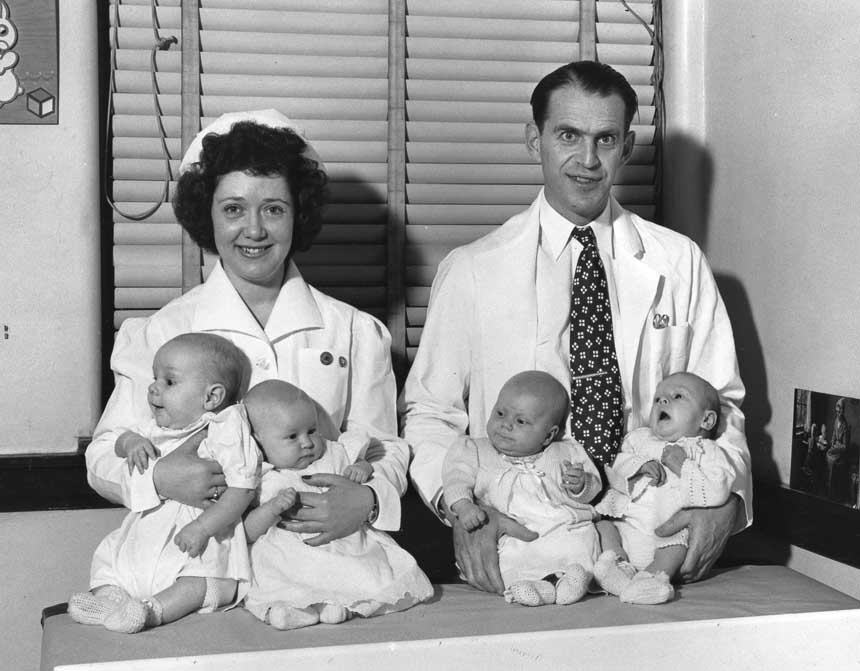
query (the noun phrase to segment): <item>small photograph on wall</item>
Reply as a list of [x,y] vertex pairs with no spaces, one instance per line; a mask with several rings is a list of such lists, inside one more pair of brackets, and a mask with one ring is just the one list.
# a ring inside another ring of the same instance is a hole
[[59,73],[58,64],[58,23],[57,0],[0,0],[0,124],[58,124]]
[[860,400],[849,397],[795,389],[793,442],[792,446],[790,487],[849,507],[860,508],[860,477],[858,473],[858,458],[860,442]]

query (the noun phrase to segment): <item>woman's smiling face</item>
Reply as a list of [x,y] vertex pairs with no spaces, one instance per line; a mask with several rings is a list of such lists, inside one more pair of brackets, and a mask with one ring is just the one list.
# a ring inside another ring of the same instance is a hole
[[286,178],[280,175],[255,175],[239,171],[234,171],[221,176],[214,192],[211,212],[212,216],[215,245],[226,273],[238,290],[243,283],[261,286],[280,286],[284,275],[284,266],[292,245],[294,220],[293,202]]

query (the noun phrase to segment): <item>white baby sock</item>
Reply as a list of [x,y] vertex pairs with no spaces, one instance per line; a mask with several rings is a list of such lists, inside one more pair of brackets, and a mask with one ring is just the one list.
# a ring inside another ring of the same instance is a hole
[[516,603],[527,606],[538,606],[552,604],[556,602],[556,589],[554,585],[548,581],[544,580],[522,580],[511,584],[504,592],[504,597],[507,603]]
[[266,622],[277,629],[282,630],[287,630],[300,628],[316,624],[320,621],[320,616],[316,609],[311,607],[303,609],[293,607],[283,602],[274,602],[270,607],[266,616]]
[[568,605],[579,601],[587,592],[592,576],[585,568],[576,563],[564,572],[555,584],[556,592],[555,603],[559,605]]
[[620,560],[616,552],[612,550],[606,550],[600,554],[594,566],[594,576],[598,583],[607,593],[618,596],[627,586],[636,574],[636,570],[627,560]]
[[143,602],[126,595],[126,597],[118,606],[118,607],[106,616],[103,624],[105,628],[111,631],[122,633],[138,633],[146,627],[148,611],[147,605]]
[[620,601],[628,603],[650,605],[660,604],[671,600],[674,595],[674,590],[666,573],[660,570],[655,575],[647,571],[638,572],[619,595]]
[[68,605],[68,614],[75,621],[83,624],[98,625],[103,624],[106,616],[115,610],[126,598],[131,598],[119,586],[108,585],[98,588],[98,594],[90,592],[81,592],[71,595]]
[[319,612],[319,622],[327,624],[339,624],[349,619],[350,612],[345,607],[333,604],[326,603],[321,606]]

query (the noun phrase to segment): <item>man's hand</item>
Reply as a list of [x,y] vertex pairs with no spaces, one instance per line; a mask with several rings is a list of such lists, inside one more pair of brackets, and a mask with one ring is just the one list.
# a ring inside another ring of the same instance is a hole
[[680,477],[683,464],[687,457],[686,453],[683,447],[675,443],[670,443],[664,447],[661,457],[661,463],[675,474]]
[[211,505],[213,499],[226,488],[226,481],[220,465],[214,460],[203,459],[197,456],[197,449],[206,435],[205,431],[200,431],[192,436],[172,452],[155,463],[153,474],[153,480],[156,490],[160,496],[197,508],[205,508]]
[[634,477],[647,477],[651,479],[653,486],[658,487],[662,486],[666,480],[666,475],[665,470],[662,464],[655,460],[649,460],[642,465],[635,474]]
[[175,544],[184,552],[193,558],[202,554],[206,547],[210,537],[203,525],[199,520],[194,520],[182,528],[176,535],[174,539]]
[[333,474],[317,474],[302,477],[310,485],[329,488],[324,493],[306,492],[299,492],[300,507],[292,513],[289,519],[282,523],[280,527],[294,532],[319,534],[304,541],[308,546],[320,546],[353,533],[366,523],[374,502],[374,493],[368,486],[357,484],[347,478]]
[[451,521],[456,562],[463,578],[471,585],[484,591],[503,594],[504,586],[498,565],[498,540],[504,534],[529,542],[537,538],[539,535],[489,506],[480,504],[488,518],[486,523],[473,531],[468,531],[452,512],[446,508],[446,518]]
[[684,562],[679,571],[680,577],[686,582],[695,582],[707,576],[713,564],[723,552],[727,541],[734,528],[739,507],[744,505],[738,494],[732,494],[727,502],[721,506],[709,508],[687,508],[680,511],[655,530],[657,536],[669,536],[686,527],[689,531],[689,544]]

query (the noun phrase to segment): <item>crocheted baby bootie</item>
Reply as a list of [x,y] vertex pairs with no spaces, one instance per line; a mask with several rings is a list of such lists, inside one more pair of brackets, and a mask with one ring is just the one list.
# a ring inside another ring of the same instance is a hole
[[293,607],[281,602],[276,602],[270,606],[266,616],[266,622],[275,628],[281,630],[287,630],[300,628],[313,625],[319,623],[319,613],[313,608],[302,609]]
[[319,622],[327,624],[339,624],[349,619],[350,612],[345,607],[338,605],[325,603],[322,606],[319,611]]
[[556,597],[556,589],[553,584],[545,580],[523,580],[511,584],[504,592],[504,597],[507,603],[516,603],[527,606],[538,606],[551,604],[555,603]]
[[104,625],[105,618],[119,606],[128,595],[119,586],[109,585],[98,589],[98,593],[82,592],[72,594],[68,603],[68,615],[77,622],[92,625]]
[[126,595],[126,596],[116,609],[106,616],[103,624],[105,628],[111,631],[130,634],[139,632],[145,628],[147,622],[148,608],[143,602]]
[[618,596],[627,586],[636,574],[636,570],[628,561],[620,559],[614,550],[606,550],[600,554],[594,566],[594,577],[601,588],[610,594]]
[[641,571],[635,575],[619,596],[620,600],[627,603],[647,605],[654,605],[668,602],[674,595],[674,590],[666,573],[662,571],[653,574],[647,571]]
[[568,605],[576,602],[583,598],[587,592],[592,576],[585,568],[576,563],[562,574],[556,584],[556,596],[555,603],[559,605]]

